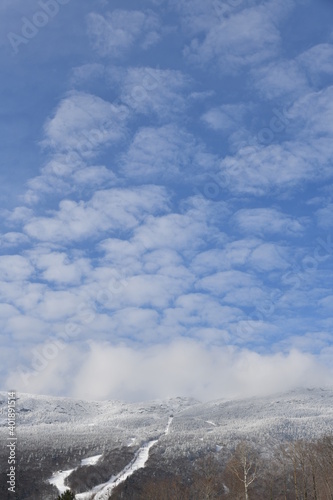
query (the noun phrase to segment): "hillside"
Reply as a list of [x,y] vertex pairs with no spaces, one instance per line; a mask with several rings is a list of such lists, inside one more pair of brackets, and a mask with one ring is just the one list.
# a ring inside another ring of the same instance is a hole
[[[76,492],[81,492],[77,499],[87,500],[91,498],[93,487],[96,500],[107,498],[114,486],[140,469],[157,467],[170,471],[186,471],[189,463],[208,452],[227,456],[228,452],[242,439],[250,440],[268,453],[273,446],[281,442],[303,438],[310,440],[332,432],[333,426],[333,389],[302,389],[276,395],[238,400],[221,400],[205,403],[186,398],[180,398],[140,403],[82,401],[65,398],[19,394],[17,402],[17,426],[19,471],[18,476],[19,500],[52,500],[56,498],[61,482],[68,481]],[[6,449],[1,447],[1,498],[7,498],[5,481]],[[7,435],[6,414],[0,414],[0,441],[5,442]],[[7,394],[0,392],[0,408],[5,408]],[[103,497],[101,485],[108,485],[107,493]],[[82,475],[86,477],[82,485]]]

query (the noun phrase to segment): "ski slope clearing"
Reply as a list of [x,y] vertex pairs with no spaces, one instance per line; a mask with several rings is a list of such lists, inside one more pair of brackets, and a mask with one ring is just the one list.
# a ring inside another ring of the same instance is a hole
[[168,423],[165,431],[165,435],[168,435],[170,431],[170,427],[172,423],[173,419],[173,417],[169,417]]
[[[71,473],[75,471],[78,468],[73,468],[75,469],[70,469],[68,470],[55,472],[51,478],[49,479],[49,483],[55,486],[58,490],[60,494],[64,493],[65,491],[69,489],[65,484],[65,480],[69,477]],[[103,455],[97,455],[95,456],[89,457],[81,460],[81,466],[92,465],[96,465],[98,461],[102,456]]]
[[[160,440],[156,439],[144,444],[139,450],[130,464],[123,469],[117,476],[113,477],[106,483],[96,486],[89,492],[87,492],[76,495],[76,500],[108,500],[114,488],[124,481],[138,470],[145,467],[149,457],[150,449]],[[168,423],[164,433],[164,435],[168,435],[174,417],[169,417]]]
[[[241,440],[250,440],[255,446],[268,453],[279,443],[299,439],[314,440],[333,431],[333,388],[312,388],[295,390],[272,395],[242,399],[223,400],[201,403],[190,398],[177,398],[137,403],[128,403],[117,401],[99,402],[19,394],[17,400],[17,431],[20,442],[20,468],[28,477],[32,474],[39,478],[39,487],[46,490],[32,500],[54,500],[55,492],[62,492],[66,490],[65,482],[72,481],[71,489],[77,484],[82,499],[90,499],[103,492],[103,488],[113,488],[140,468],[148,466],[157,467],[161,459],[168,464],[179,463],[191,456],[197,456],[214,450],[222,454],[233,448]],[[4,442],[7,437],[6,393],[0,393],[0,437]],[[83,471],[79,472],[80,464],[104,471],[98,478],[89,482]],[[5,468],[8,460],[5,451],[0,452],[0,465]],[[67,479],[72,471],[76,471],[71,478]],[[56,467],[58,471],[50,477]],[[92,490],[97,483],[98,489]]]
[[95,456],[86,458],[81,460],[81,466],[94,465],[96,465],[99,460],[102,456],[101,454]]
[[58,490],[60,494],[63,494],[66,490],[70,489],[65,485],[65,482],[66,478],[76,469],[69,469],[71,470],[63,471],[59,471],[53,474],[53,476],[49,479],[49,483],[55,486]]
[[95,487],[89,492],[82,493],[76,495],[76,500],[108,500],[114,488],[119,484],[123,482],[135,472],[141,468],[145,467],[147,461],[149,457],[150,448],[156,444],[159,440],[153,440],[143,445],[139,450],[136,456],[130,464],[126,466],[124,470],[116,476],[111,478],[107,483],[102,484]]

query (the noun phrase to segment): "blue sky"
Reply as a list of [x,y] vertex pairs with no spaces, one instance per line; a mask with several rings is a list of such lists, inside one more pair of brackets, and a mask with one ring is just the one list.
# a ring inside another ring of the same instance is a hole
[[0,256],[1,386],[27,392],[91,398],[142,399],[183,395],[205,399],[261,394],[302,386],[332,384],[332,344],[333,170],[332,165],[333,105],[333,5],[327,0],[144,0],[140,1],[10,0],[0,5],[1,109],[1,225]]

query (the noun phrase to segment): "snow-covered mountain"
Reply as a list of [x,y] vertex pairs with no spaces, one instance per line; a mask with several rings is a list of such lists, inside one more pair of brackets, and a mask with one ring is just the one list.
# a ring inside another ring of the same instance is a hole
[[[90,402],[66,398],[18,394],[17,405],[17,428],[19,469],[21,476],[21,489],[18,499],[51,500],[56,498],[60,479],[66,477],[66,471],[72,471],[68,476],[68,481],[82,492],[78,498],[103,498],[101,485],[108,485],[107,492],[111,491],[116,481],[122,480],[135,470],[160,459],[169,464],[195,456],[203,452],[228,449],[241,439],[250,439],[262,447],[269,447],[278,442],[301,438],[311,439],[333,432],[333,389],[320,389],[302,389],[276,395],[238,400],[221,400],[205,403],[187,398],[179,398],[141,403],[126,403],[118,401]],[[5,481],[6,451],[2,446],[1,455],[1,498],[7,498]],[[7,421],[5,411],[0,413],[0,437],[3,443],[7,437]],[[80,475],[82,471],[96,476],[86,488],[80,486]],[[7,393],[0,393],[0,409],[6,407]],[[36,483],[29,484],[29,477],[39,477]]]

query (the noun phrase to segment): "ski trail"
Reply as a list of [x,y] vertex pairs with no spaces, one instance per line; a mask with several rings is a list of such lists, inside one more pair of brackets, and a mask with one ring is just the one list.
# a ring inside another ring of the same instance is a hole
[[51,484],[55,486],[58,490],[60,494],[62,494],[67,490],[69,490],[69,487],[65,485],[65,479],[76,469],[70,469],[72,470],[68,470],[55,473],[53,475],[48,481]]
[[76,495],[76,500],[89,500],[93,498],[95,500],[108,500],[114,488],[119,484],[123,482],[136,471],[144,467],[149,457],[150,448],[156,444],[159,440],[154,440],[144,444],[139,450],[133,460],[116,476],[112,476],[110,480],[103,484],[99,485],[95,487],[89,492],[82,493]]
[[[68,470],[54,473],[52,477],[48,480],[49,483],[55,486],[58,490],[60,494],[63,494],[65,491],[70,489],[69,487],[65,485],[65,481],[68,476],[78,468],[76,468]],[[81,460],[81,466],[88,465],[95,465],[101,457],[103,455],[97,455],[95,456],[86,458]]]
[[92,465],[96,465],[99,460],[102,456],[102,454],[98,455],[86,458],[81,460],[81,466]]
[[170,417],[168,421],[168,423],[165,431],[165,435],[168,435],[169,433],[170,427],[172,423],[173,419],[173,417]]
[[[99,485],[95,487],[90,491],[76,495],[76,500],[108,500],[114,488],[124,481],[138,470],[145,467],[147,461],[148,461],[150,449],[159,441],[156,439],[146,443],[139,449],[134,458],[118,475],[112,476],[108,482]],[[170,417],[165,430],[164,435],[168,435],[174,417]]]

